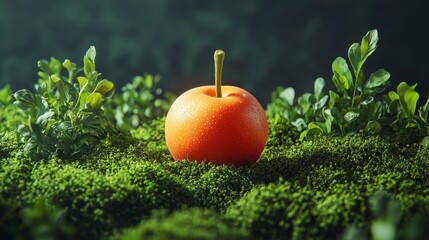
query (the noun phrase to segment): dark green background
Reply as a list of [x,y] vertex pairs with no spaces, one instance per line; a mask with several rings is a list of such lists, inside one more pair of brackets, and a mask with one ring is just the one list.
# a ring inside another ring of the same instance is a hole
[[365,70],[368,73],[382,67],[391,72],[395,88],[400,81],[419,84],[417,89],[421,94],[421,100],[426,99],[428,80],[426,72],[429,65],[427,44],[429,40],[427,33],[427,9],[423,1],[372,1],[368,0],[352,1],[335,0],[319,1],[282,1],[278,0],[268,1],[247,0],[237,1],[168,0],[160,1],[93,1],[50,0],[46,1],[0,0],[0,88],[9,82],[15,89],[30,88],[37,77],[36,60],[56,56],[61,61],[68,58],[82,65],[82,57],[90,45],[95,45],[97,50],[97,67],[103,76],[115,82],[118,87],[131,80],[132,76],[145,73],[160,74],[162,78],[161,86],[178,94],[192,87],[213,83],[213,51],[218,48],[225,49],[224,84],[238,85],[254,93],[264,105],[269,102],[271,93],[278,85],[294,87],[299,94],[312,90],[314,78],[323,77],[329,84],[331,80],[331,62],[338,56],[346,57],[348,47],[354,42],[358,42],[369,29],[378,28],[380,38],[378,50],[368,61]]

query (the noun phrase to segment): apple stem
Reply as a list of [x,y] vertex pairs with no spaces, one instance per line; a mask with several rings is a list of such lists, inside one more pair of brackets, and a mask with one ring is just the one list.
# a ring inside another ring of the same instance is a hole
[[217,49],[214,53],[215,73],[215,83],[216,89],[215,87],[216,97],[221,98],[222,96],[222,91],[221,87],[222,83],[222,70],[225,54],[223,50]]

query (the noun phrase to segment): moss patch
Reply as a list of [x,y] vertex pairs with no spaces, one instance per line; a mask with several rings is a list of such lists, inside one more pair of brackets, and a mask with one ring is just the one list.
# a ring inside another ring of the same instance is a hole
[[[75,229],[74,236],[81,239],[122,238],[129,237],[155,239],[237,239],[241,238],[266,239],[289,238],[293,239],[314,238],[331,239],[341,237],[350,226],[369,229],[376,216],[371,207],[371,197],[382,189],[399,201],[401,216],[397,226],[405,226],[418,214],[426,217],[429,212],[429,149],[416,144],[402,144],[387,138],[359,135],[350,137],[334,138],[325,137],[302,142],[297,141],[297,134],[287,123],[270,125],[269,144],[257,164],[240,168],[184,161],[173,161],[165,145],[163,134],[164,119],[160,118],[130,133],[119,131],[113,132],[104,140],[76,159],[64,159],[56,157],[41,161],[32,161],[20,154],[14,132],[1,132],[0,151],[0,209],[11,209],[0,221],[11,219],[19,225],[25,222],[23,211],[36,205],[40,198],[58,209],[62,209],[65,222]],[[0,234],[15,235],[17,231],[6,231],[7,225],[2,225]],[[55,212],[45,211],[49,215]]]

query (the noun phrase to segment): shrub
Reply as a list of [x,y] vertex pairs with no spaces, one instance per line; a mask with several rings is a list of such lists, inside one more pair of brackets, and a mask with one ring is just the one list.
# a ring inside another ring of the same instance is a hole
[[23,118],[22,114],[19,113],[17,106],[10,104],[13,102],[13,98],[12,91],[9,85],[7,85],[1,89],[0,90],[0,133],[3,133],[7,131],[12,131],[16,129],[18,125],[24,121],[25,121],[25,118]]
[[294,89],[290,87],[286,88],[280,87],[272,93],[272,103],[268,105],[267,112],[270,117],[277,115],[284,117],[301,132],[300,136],[301,140],[308,136],[325,135],[343,136],[356,134],[362,131],[376,135],[380,134],[387,135],[397,134],[407,137],[414,142],[419,142],[428,135],[429,127],[428,123],[429,107],[429,99],[416,112],[419,95],[415,90],[416,84],[410,86],[402,81],[397,87],[396,92],[392,91],[386,94],[382,94],[389,85],[390,73],[383,69],[379,69],[366,77],[363,70],[364,64],[369,56],[375,52],[379,38],[378,31],[374,29],[366,33],[360,43],[353,43],[348,50],[349,65],[343,57],[337,57],[332,64],[332,81],[337,89],[324,93],[325,81],[321,78],[317,78],[314,83],[314,93],[306,93],[296,98]]
[[[109,121],[104,115],[102,107],[104,98],[108,97],[114,92],[114,86],[112,82],[101,78],[101,74],[95,70],[95,59],[96,53],[94,47],[90,47],[84,58],[83,76],[76,76],[82,70],[77,68],[76,64],[67,59],[61,64],[57,59],[53,58],[49,61],[41,59],[38,63],[40,70],[38,83],[35,84],[36,94],[24,88],[14,94],[16,104],[23,112],[28,121],[18,126],[18,133],[20,137],[20,142],[24,144],[24,152],[34,159],[46,158],[54,154],[65,156],[72,156],[86,150],[98,140],[105,137],[109,126]],[[62,68],[67,70],[67,76],[61,76]]]
[[128,129],[134,129],[152,120],[166,115],[171,105],[177,97],[171,92],[164,92],[157,86],[160,80],[160,76],[154,76],[146,73],[144,76],[137,76],[133,78],[132,82],[125,85],[122,89],[121,93],[108,100],[108,111],[110,116],[117,126]]

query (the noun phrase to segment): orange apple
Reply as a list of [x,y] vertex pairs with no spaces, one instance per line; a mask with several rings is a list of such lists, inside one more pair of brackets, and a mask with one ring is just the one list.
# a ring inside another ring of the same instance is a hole
[[255,162],[258,160],[265,146],[268,135],[268,123],[264,109],[255,97],[245,90],[238,87],[221,85],[221,77],[224,54],[223,50],[216,50],[214,55],[215,63],[215,86],[203,86],[194,88],[180,95],[172,105],[167,115],[165,125],[165,137],[168,148],[175,161],[184,159],[211,162],[217,165],[230,164],[240,166]]

